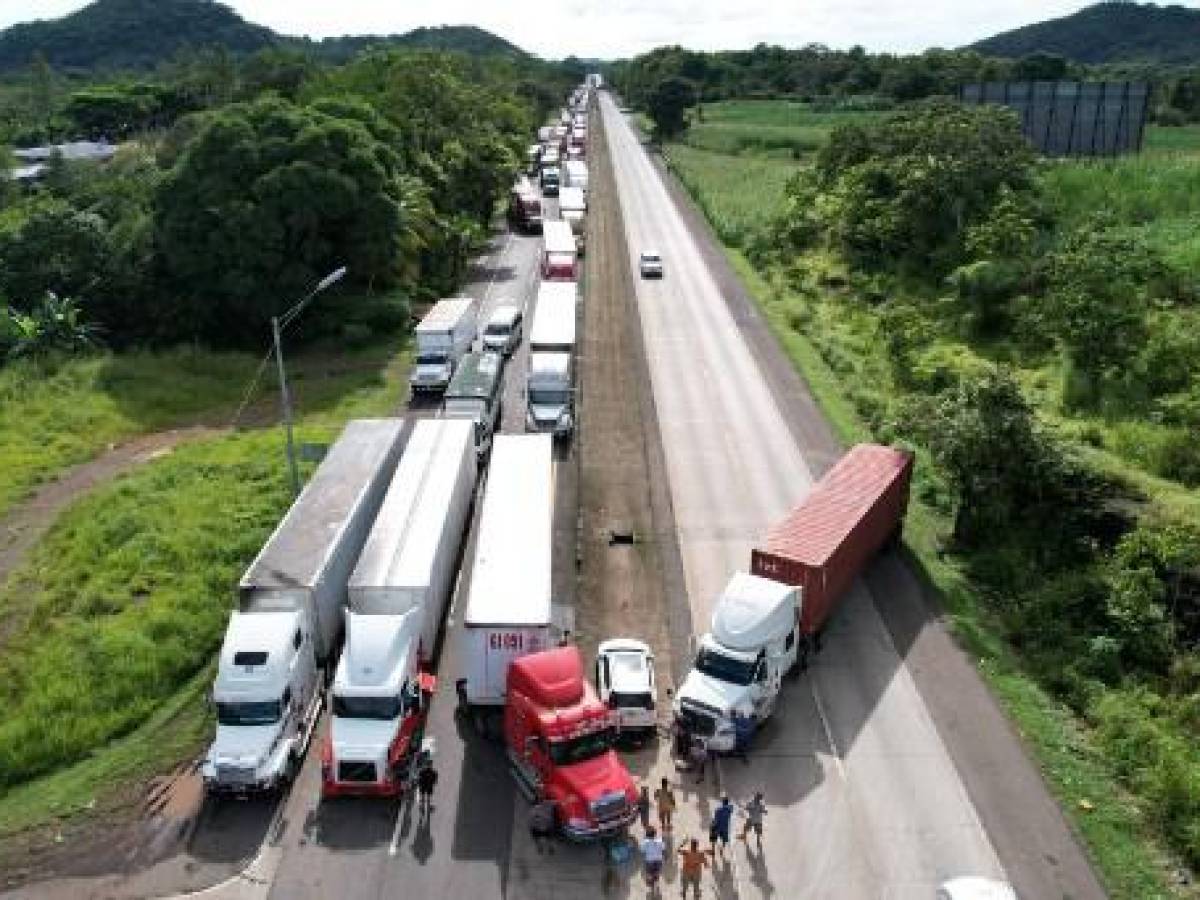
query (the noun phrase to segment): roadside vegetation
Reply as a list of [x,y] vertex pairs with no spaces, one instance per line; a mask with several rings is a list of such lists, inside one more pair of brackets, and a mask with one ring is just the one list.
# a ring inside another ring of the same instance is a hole
[[[1200,620],[1200,513],[1197,432],[1200,191],[1195,168],[1200,136],[1189,130],[1151,127],[1140,157],[1098,162],[1036,161],[1006,114],[933,103],[886,113],[847,112],[843,121],[795,103],[711,103],[663,153],[718,232],[782,342],[847,440],[870,438],[912,446],[920,456],[907,544],[945,598],[958,632],[1041,761],[1045,775],[1085,837],[1114,897],[1143,898],[1186,893],[1173,868],[1200,866],[1200,754],[1196,753]],[[797,147],[809,145],[814,127],[825,130],[826,141],[814,150],[791,151],[782,119],[795,123]],[[770,142],[730,139],[729,132],[750,131],[759,116]]]
[[[299,301],[320,279],[344,265],[345,278],[308,307],[284,338],[300,440],[326,444],[346,419],[394,414],[402,402],[413,310],[457,287],[485,235],[530,132],[577,75],[527,57],[469,58],[452,53],[373,48],[333,66],[319,54],[275,47],[245,58],[218,51],[181,54],[176,63],[151,73],[59,74],[38,57],[28,72],[0,83],[0,134],[6,143],[100,137],[123,143],[105,165],[54,159],[36,184],[0,182],[0,517],[41,484],[133,437],[175,427],[208,426],[216,432],[137,466],[70,505],[0,589],[0,837],[137,791],[134,783],[194,753],[211,724],[198,687],[221,640],[238,577],[290,502],[278,420],[274,366],[265,358],[272,318]],[[93,776],[95,788],[73,796]]]

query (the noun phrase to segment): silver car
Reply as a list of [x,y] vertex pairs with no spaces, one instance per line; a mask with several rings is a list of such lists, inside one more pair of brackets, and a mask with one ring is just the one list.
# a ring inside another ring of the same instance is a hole
[[522,339],[523,313],[517,305],[502,303],[493,310],[483,330],[482,337],[483,349],[509,355],[519,346]]
[[642,278],[661,278],[664,276],[663,267],[663,262],[660,254],[654,251],[642,251],[639,260],[639,265],[640,273]]

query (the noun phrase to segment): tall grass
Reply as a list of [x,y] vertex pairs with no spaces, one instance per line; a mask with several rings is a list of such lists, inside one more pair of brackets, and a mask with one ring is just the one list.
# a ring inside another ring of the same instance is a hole
[[27,568],[0,592],[0,614],[18,619],[0,658],[0,786],[10,786],[76,761],[139,724],[207,662],[218,645],[237,578],[287,505],[288,487],[276,433],[243,434],[182,449],[86,497],[64,513],[34,554]]
[[783,209],[785,183],[797,170],[797,165],[789,161],[762,157],[744,157],[731,164],[728,156],[683,145],[671,145],[667,151],[670,165],[695,199],[721,238],[727,243],[742,246],[759,226],[768,221]]
[[734,155],[768,155],[798,160],[807,157],[819,149],[832,129],[838,125],[872,120],[880,114],[867,112],[813,112],[806,104],[789,101],[760,101],[748,100],[704,104],[703,119],[694,120],[685,137],[687,145],[706,151]]
[[1073,161],[1050,164],[1044,171],[1043,178],[1047,192],[1062,214],[1068,225],[1097,210],[1109,210],[1126,224],[1137,225],[1200,215],[1200,167],[1195,160],[1177,156],[1133,156],[1114,160],[1079,162]]

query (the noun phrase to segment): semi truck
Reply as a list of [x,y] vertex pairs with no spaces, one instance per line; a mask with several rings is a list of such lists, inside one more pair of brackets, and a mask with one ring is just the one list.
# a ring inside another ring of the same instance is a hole
[[403,791],[422,737],[427,710],[424,699],[433,689],[432,669],[439,633],[454,585],[477,478],[471,422],[432,419],[416,422],[374,526],[349,582],[345,646],[333,681],[330,730],[322,748],[322,796],[361,795],[394,796]]
[[555,646],[559,635],[554,623],[551,584],[551,559],[554,485],[551,439],[548,435],[497,435],[494,441],[481,511],[462,631],[464,669],[456,683],[459,701],[482,733],[494,733],[504,706],[509,664],[516,658]]
[[544,280],[576,281],[578,277],[577,257],[578,253],[574,235],[569,224],[563,220],[544,221],[543,230],[543,247],[540,265],[541,275]]
[[569,226],[575,237],[577,253],[581,258],[585,252],[585,234],[586,200],[583,189],[579,187],[564,187],[560,190],[559,207],[561,217]]
[[469,298],[440,299],[415,328],[416,355],[410,376],[410,385],[414,394],[442,393],[449,384],[456,366],[463,354],[469,351],[476,337],[478,309],[478,302]]
[[504,718],[505,741],[514,776],[529,798],[553,803],[557,828],[568,840],[583,841],[598,839],[627,827],[637,816],[637,787],[614,748],[617,737],[617,717],[585,679],[582,656],[576,646],[564,646],[519,657],[510,664]]
[[715,605],[710,630],[699,639],[695,662],[676,695],[674,715],[689,731],[704,738],[719,753],[733,749],[735,737],[734,713],[748,717],[756,727],[773,713],[784,675],[806,669],[810,655],[819,649],[822,630],[857,577],[880,549],[899,540],[907,505],[913,462],[912,454],[889,447],[863,444],[850,449],[785,518],[771,528],[762,544],[751,552],[750,571],[735,573]]
[[275,789],[290,780],[306,751],[321,708],[326,671],[334,660],[341,635],[348,580],[381,504],[402,447],[402,419],[351,421],[240,580],[238,608],[231,614],[220,653],[212,695],[218,719],[216,735],[200,767],[205,786],[212,793],[237,793]]
[[582,189],[586,197],[588,187],[588,170],[585,162],[578,160],[568,160],[563,165],[562,187],[574,187]]
[[526,406],[526,430],[551,434],[557,438],[570,438],[574,429],[574,354],[576,343],[577,300],[574,282],[545,281],[540,284],[529,341],[529,357],[525,388]]

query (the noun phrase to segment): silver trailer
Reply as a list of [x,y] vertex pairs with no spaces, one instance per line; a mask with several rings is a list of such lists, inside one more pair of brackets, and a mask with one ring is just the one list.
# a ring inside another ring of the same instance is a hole
[[403,446],[404,422],[400,418],[350,421],[304,489],[242,577],[239,587],[239,605],[242,612],[268,612],[304,610],[311,625],[318,662],[324,663],[335,649],[341,632],[349,578],[383,500]]

